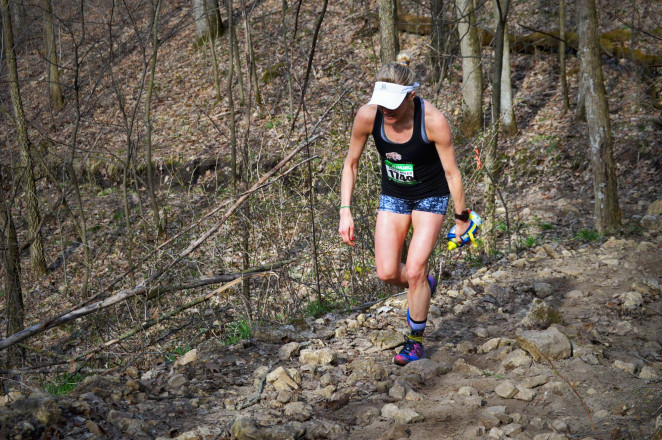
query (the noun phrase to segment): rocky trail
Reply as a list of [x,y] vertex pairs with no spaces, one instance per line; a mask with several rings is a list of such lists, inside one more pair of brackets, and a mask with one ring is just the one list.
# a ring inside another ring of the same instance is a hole
[[345,316],[330,315],[291,326],[253,329],[253,338],[229,348],[212,338],[175,360],[163,363],[146,372],[131,366],[105,375],[89,377],[69,396],[53,397],[36,390],[29,396],[16,396],[0,410],[1,437],[17,439],[44,438],[95,439],[99,438],[254,439],[482,439],[659,439],[662,434],[662,304],[660,293],[662,243],[649,235],[649,241],[617,238],[572,246],[552,242],[511,255],[450,285],[438,287],[432,302],[425,340],[427,358],[399,368],[390,362],[407,332],[404,295],[395,296],[364,311]]

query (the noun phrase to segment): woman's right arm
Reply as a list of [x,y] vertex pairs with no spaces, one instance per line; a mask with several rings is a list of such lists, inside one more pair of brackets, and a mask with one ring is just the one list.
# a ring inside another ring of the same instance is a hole
[[358,111],[353,124],[349,145],[348,153],[343,165],[341,184],[341,203],[339,229],[338,231],[342,238],[344,243],[354,247],[354,224],[350,208],[354,187],[357,177],[359,160],[372,129],[374,122],[376,111],[375,106],[370,106],[364,105]]

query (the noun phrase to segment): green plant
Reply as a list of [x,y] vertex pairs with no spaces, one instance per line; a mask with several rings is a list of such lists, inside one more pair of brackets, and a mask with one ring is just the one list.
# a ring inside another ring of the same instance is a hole
[[321,301],[318,299],[311,302],[306,305],[306,314],[316,318],[324,315],[328,313],[333,307],[333,303],[326,301]]
[[551,223],[544,222],[540,221],[542,222],[539,222],[538,227],[542,230],[551,230],[555,228],[554,225],[550,224]]
[[600,238],[600,235],[596,230],[592,229],[581,229],[577,234],[577,239],[584,241],[595,241]]
[[532,247],[536,245],[538,241],[538,237],[534,236],[527,236],[523,241],[522,245],[524,248],[528,248]]
[[72,374],[67,372],[65,373],[56,375],[52,381],[44,382],[42,383],[42,387],[50,394],[54,396],[61,396],[66,395],[75,389],[79,383],[84,380],[85,376],[79,373],[74,373]]
[[244,339],[249,339],[251,336],[251,327],[249,321],[242,318],[241,320],[228,323],[225,330],[225,333],[222,340],[223,344],[227,345],[231,345],[235,344]]
[[192,349],[191,348],[188,344],[184,346],[179,346],[175,347],[173,351],[165,354],[165,356],[166,360],[171,362],[182,356]]

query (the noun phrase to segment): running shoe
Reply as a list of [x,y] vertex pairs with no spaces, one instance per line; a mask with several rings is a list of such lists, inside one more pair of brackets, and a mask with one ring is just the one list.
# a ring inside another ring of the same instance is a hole
[[401,366],[404,366],[410,362],[418,360],[423,358],[425,354],[422,344],[416,341],[410,339],[406,336],[405,344],[403,348],[400,353],[395,356],[393,360],[394,364]]

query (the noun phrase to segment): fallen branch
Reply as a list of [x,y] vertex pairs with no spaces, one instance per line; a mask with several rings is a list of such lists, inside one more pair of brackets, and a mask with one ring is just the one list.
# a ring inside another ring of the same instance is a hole
[[[167,320],[186,310],[212,298],[214,296],[238,284],[243,281],[244,277],[239,277],[234,280],[226,284],[203,296],[181,306],[165,314],[153,319],[148,320],[128,331],[118,338],[113,339],[76,357],[75,362],[89,357],[95,353],[127,339],[132,336],[166,320]],[[274,272],[265,272],[258,274],[262,276],[269,274]]]
[[575,386],[573,386],[571,382],[559,372],[551,360],[548,356],[544,356],[545,358],[551,366],[553,370],[572,390],[580,402],[584,410],[587,415],[592,428],[598,440],[602,440],[596,428],[590,413],[589,409],[584,401],[577,391]]
[[259,401],[266,382],[267,375],[271,372],[273,366],[272,362],[268,367],[267,371],[264,375],[261,380],[256,394],[254,397],[240,405],[237,409],[242,410],[247,408],[253,405]]
[[[218,231],[221,226],[248,198],[251,193],[246,193],[236,200],[220,220],[200,237],[192,243],[176,258],[166,266],[158,270],[142,283],[131,289],[125,289],[110,297],[62,314],[48,320],[35,324],[0,341],[0,350],[3,350],[27,338],[69,321],[79,318],[116,304],[135,296],[147,292],[147,286],[158,279],[170,269],[199,247],[205,241]],[[304,142],[293,150],[282,160],[254,184],[249,191],[253,191],[261,186],[298,153],[321,136],[317,135]]]

